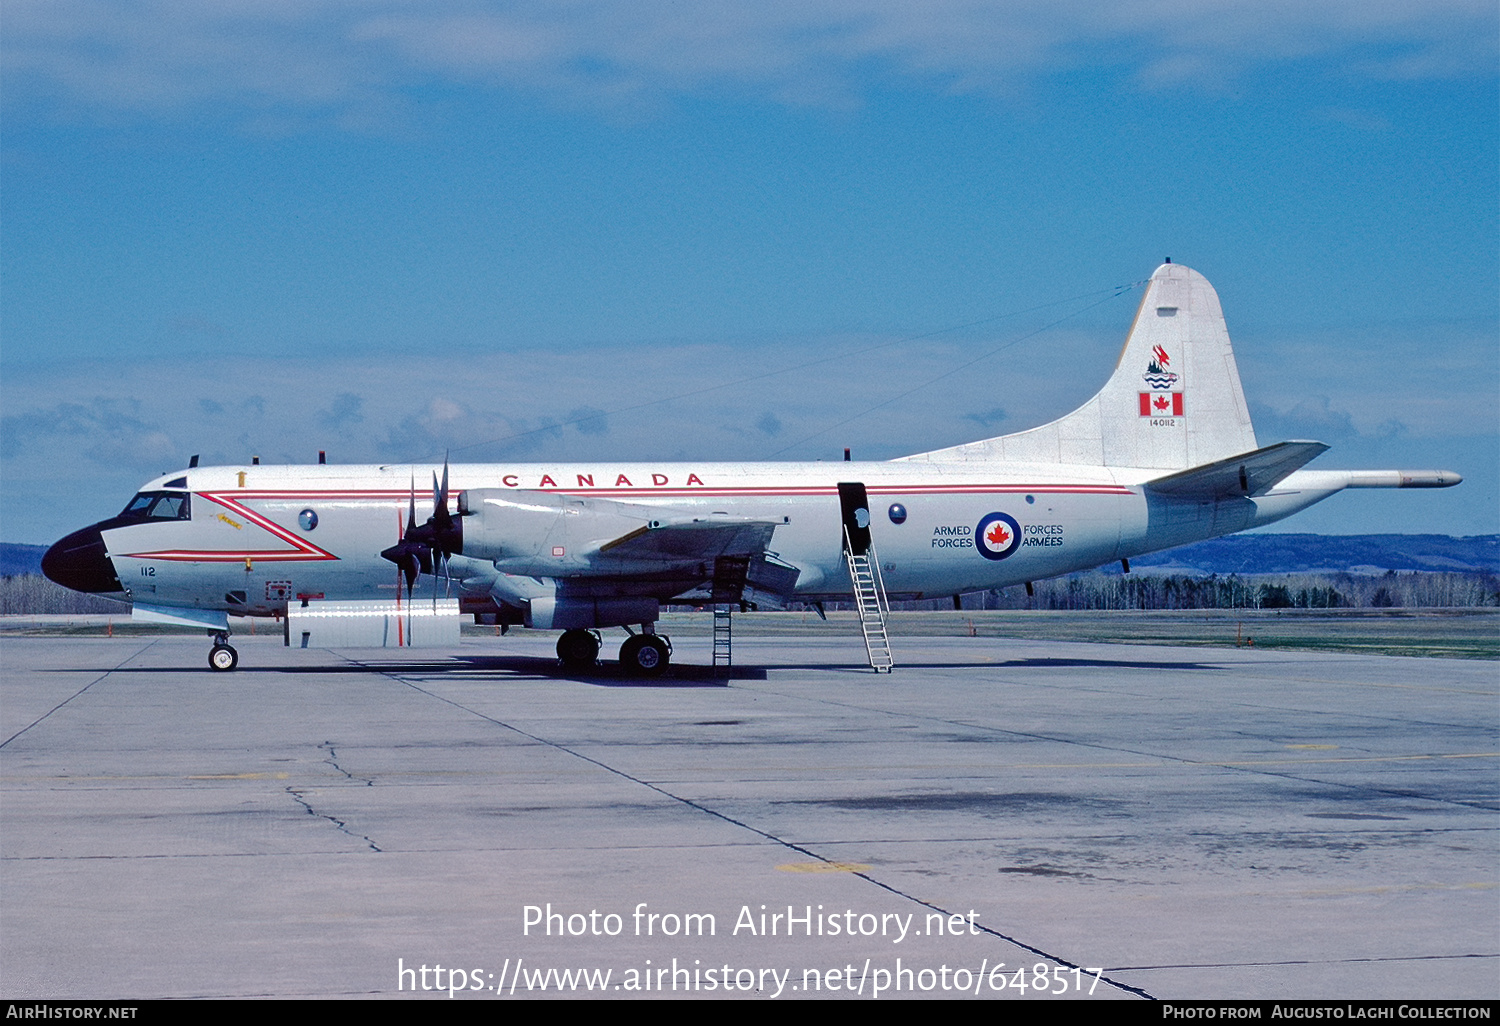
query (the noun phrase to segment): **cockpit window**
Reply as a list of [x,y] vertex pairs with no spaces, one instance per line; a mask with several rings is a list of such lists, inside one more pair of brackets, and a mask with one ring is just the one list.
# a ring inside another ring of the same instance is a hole
[[172,519],[185,519],[188,505],[188,498],[186,494],[164,496],[158,499],[153,506],[150,514],[153,518]]
[[190,520],[190,492],[142,492],[133,497],[122,512],[122,516],[144,520]]

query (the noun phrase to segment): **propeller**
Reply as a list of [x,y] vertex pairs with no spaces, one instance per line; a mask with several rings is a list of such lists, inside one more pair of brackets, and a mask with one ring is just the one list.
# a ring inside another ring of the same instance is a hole
[[434,513],[424,524],[417,524],[415,514],[415,486],[412,480],[407,522],[398,543],[382,551],[381,556],[397,565],[404,574],[409,600],[419,573],[434,574],[437,568],[447,577],[450,557],[462,551],[462,522],[448,510],[448,464],[445,456],[441,481],[433,474],[433,491]]

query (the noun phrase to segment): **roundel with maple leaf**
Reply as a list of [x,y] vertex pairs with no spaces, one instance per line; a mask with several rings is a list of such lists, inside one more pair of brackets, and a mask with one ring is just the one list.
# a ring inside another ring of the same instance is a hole
[[992,560],[1001,560],[1007,558],[1018,548],[1021,538],[1021,527],[1013,517],[1001,512],[991,512],[980,520],[976,531],[975,542],[977,550],[986,558]]

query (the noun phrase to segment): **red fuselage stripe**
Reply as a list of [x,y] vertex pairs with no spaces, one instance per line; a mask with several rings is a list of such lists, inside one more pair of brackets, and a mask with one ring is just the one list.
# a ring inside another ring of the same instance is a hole
[[[600,497],[617,495],[689,497],[702,495],[716,497],[809,496],[838,494],[836,486],[695,487],[691,488],[648,487],[594,488],[560,487],[531,488],[498,486],[519,493],[533,492]],[[868,494],[896,495],[905,494],[1133,494],[1134,490],[1126,486],[1099,484],[972,484],[946,484],[942,485],[868,485]],[[329,500],[343,499],[366,500],[408,500],[410,492],[374,490],[360,491],[247,491],[233,493],[241,499]],[[229,504],[220,493],[203,493],[216,500]]]
[[[236,562],[253,559],[268,562],[336,560],[340,559],[242,504],[246,500],[271,499],[313,502],[319,500],[410,501],[411,491],[363,490],[327,490],[273,491],[235,490],[232,498],[222,492],[196,493],[232,511],[294,547],[290,550],[195,551],[191,550],[168,550],[128,554],[133,558],[179,561]],[[518,493],[532,491],[579,496],[750,497],[801,497],[838,495],[837,486],[816,485],[771,487],[625,488],[513,488]],[[1076,494],[1131,495],[1134,491],[1126,486],[1095,484],[996,484],[868,485],[866,493],[887,496],[916,495],[1043,494]]]

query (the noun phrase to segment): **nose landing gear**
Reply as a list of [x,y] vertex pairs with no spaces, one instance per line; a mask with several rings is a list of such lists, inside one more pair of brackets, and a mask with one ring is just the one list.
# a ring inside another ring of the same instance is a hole
[[228,633],[215,632],[210,635],[214,638],[214,643],[208,656],[208,663],[211,669],[218,672],[225,672],[233,670],[237,667],[238,659],[237,650],[228,644]]

